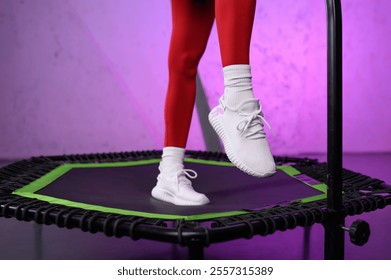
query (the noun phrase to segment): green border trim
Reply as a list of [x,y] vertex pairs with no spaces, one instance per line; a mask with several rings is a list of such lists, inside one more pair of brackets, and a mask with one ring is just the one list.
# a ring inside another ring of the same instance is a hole
[[[249,213],[252,212],[242,210],[223,212],[216,212],[184,216],[182,215],[177,215],[153,213],[129,210],[107,207],[68,200],[34,193],[45,187],[69,171],[74,168],[95,168],[114,167],[135,166],[160,163],[160,159],[151,159],[149,160],[144,160],[125,162],[101,163],[66,163],[54,169],[43,176],[23,187],[14,191],[12,194],[48,202],[52,204],[56,204],[88,210],[100,211],[101,212],[144,217],[149,218],[167,219],[172,220],[179,219],[190,220],[204,220],[231,216]],[[301,174],[300,172],[291,166],[277,166],[277,168],[288,175],[313,188],[324,193],[318,195],[296,200],[304,203],[318,200],[325,199],[327,195],[327,186],[324,184],[311,185],[296,178],[295,176]],[[221,166],[234,167],[233,163],[227,162],[215,161],[189,158],[185,158],[185,162],[214,165]]]

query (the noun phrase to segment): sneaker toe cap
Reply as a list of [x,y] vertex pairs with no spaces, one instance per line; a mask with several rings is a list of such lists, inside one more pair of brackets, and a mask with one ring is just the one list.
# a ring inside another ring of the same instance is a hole
[[270,151],[267,141],[265,140],[255,147],[250,147],[250,149],[245,149],[237,152],[240,158],[239,159],[246,169],[255,176],[260,177],[266,177],[271,175],[276,172],[276,168],[275,164],[274,159]]
[[181,198],[182,199],[196,205],[204,205],[209,203],[210,202],[206,195],[197,192],[193,190],[194,191],[188,192],[190,191],[181,192],[180,196]]

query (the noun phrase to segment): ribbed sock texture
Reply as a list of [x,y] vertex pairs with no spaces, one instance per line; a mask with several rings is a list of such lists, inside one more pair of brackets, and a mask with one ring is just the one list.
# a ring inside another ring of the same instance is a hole
[[225,90],[224,91],[224,99],[227,105],[230,107],[236,108],[242,101],[250,99],[254,97],[251,79],[252,78],[250,65],[244,64],[240,64],[236,65],[230,65],[223,68]]
[[184,168],[183,162],[184,158],[185,150],[184,148],[174,147],[164,147],[163,150],[162,159],[160,163],[160,167],[162,172],[169,173],[174,173]]

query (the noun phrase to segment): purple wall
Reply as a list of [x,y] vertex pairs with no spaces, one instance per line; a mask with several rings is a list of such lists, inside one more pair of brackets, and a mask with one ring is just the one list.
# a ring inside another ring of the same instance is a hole
[[[139,1],[69,0],[1,0],[0,6],[0,158],[16,158],[45,154],[104,152],[161,148],[163,140],[163,105],[167,81],[166,59],[170,34],[170,5],[168,0]],[[258,0],[251,56],[256,94],[261,99],[267,119],[274,130],[268,134],[274,154],[293,154],[307,152],[324,152],[326,145],[326,53],[325,5],[323,0]],[[389,76],[391,37],[390,1],[343,0],[344,38],[344,150],[351,152],[372,152],[391,151],[391,105]],[[223,88],[221,65],[216,31],[214,28],[199,70],[210,106],[214,106]],[[188,145],[188,149],[204,149],[198,116],[194,114]]]

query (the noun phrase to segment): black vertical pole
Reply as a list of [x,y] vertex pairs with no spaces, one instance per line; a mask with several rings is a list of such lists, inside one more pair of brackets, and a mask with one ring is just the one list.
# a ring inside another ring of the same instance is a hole
[[326,0],[327,12],[327,36],[328,40],[327,47],[327,63],[328,71],[327,92],[328,98],[327,103],[327,114],[328,124],[327,133],[328,137],[327,146],[327,160],[328,164],[327,179],[328,190],[327,201],[328,214],[324,224],[325,230],[325,247],[324,255],[325,259],[344,259],[344,232],[341,226],[344,225],[345,216],[342,210],[342,25],[341,4],[341,0]]

